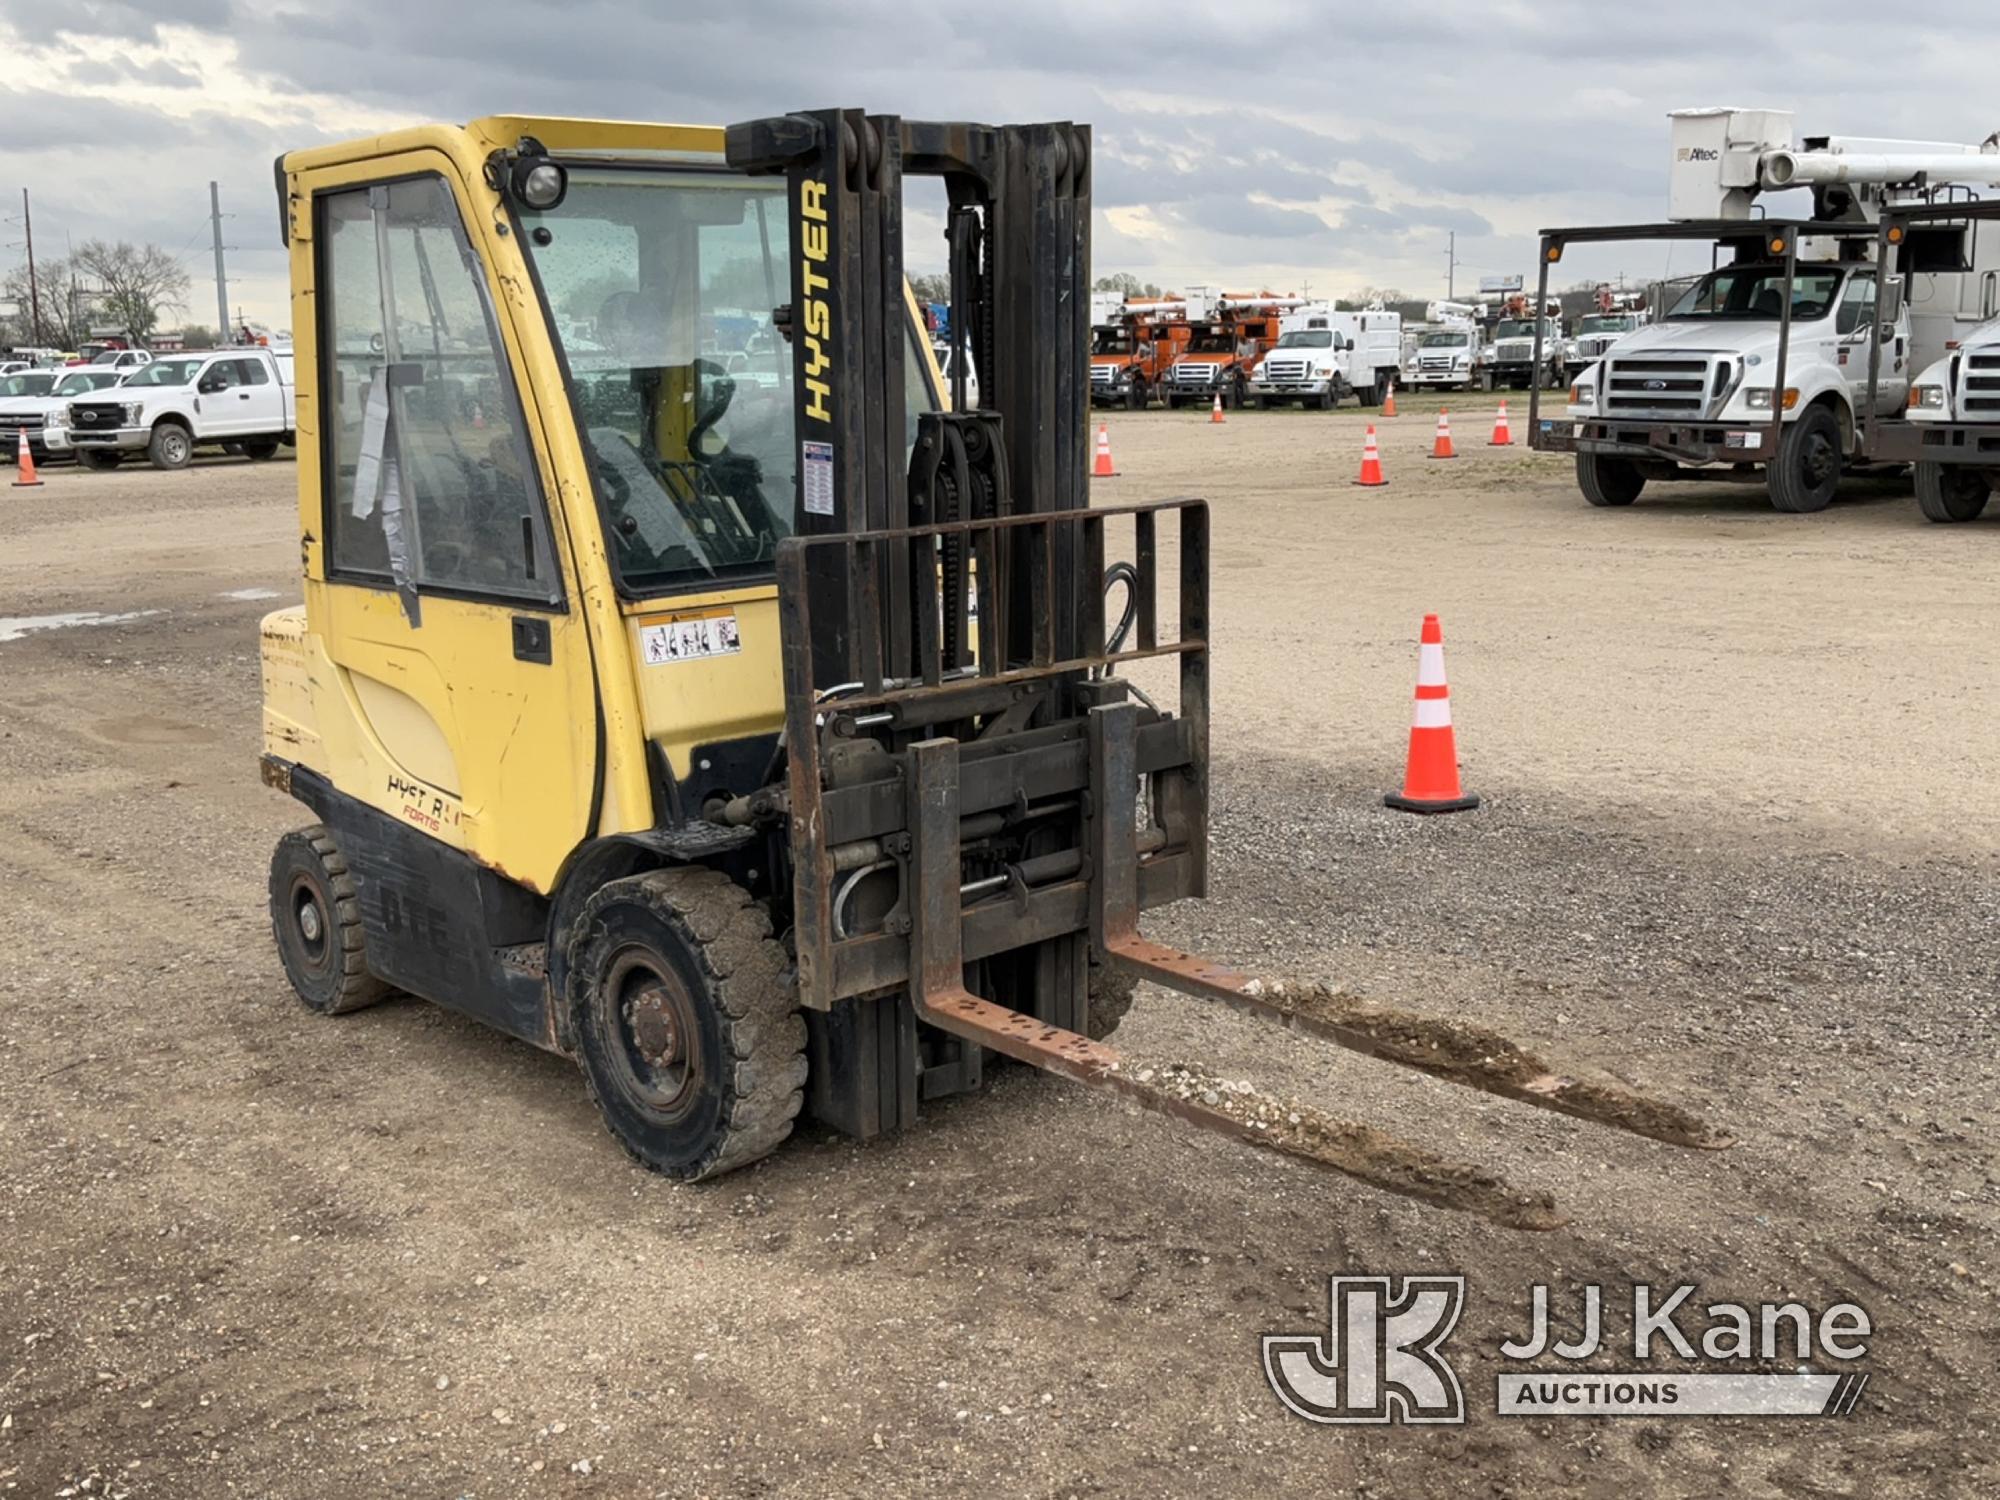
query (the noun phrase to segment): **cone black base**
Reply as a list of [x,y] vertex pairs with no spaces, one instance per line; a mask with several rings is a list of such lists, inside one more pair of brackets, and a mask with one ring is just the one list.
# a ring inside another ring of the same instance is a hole
[[1421,814],[1437,814],[1476,809],[1482,800],[1476,795],[1469,795],[1454,799],[1435,800],[1413,799],[1393,793],[1384,795],[1383,804],[1388,808]]

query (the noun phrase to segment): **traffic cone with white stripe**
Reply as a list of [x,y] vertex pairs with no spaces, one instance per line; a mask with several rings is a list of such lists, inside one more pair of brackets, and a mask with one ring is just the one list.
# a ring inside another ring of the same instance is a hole
[[1388,483],[1382,469],[1376,430],[1372,423],[1367,428],[1362,462],[1359,477],[1352,483],[1362,487],[1382,487]]
[[17,463],[17,475],[12,487],[39,487],[45,483],[38,475],[27,433],[23,431],[18,434]]
[[1210,421],[1214,424],[1220,424],[1225,422],[1222,397],[1219,391],[1214,396]]
[[1386,395],[1381,410],[1381,415],[1385,418],[1392,418],[1397,416],[1395,398],[1395,380],[1392,375],[1389,380]]
[[1457,456],[1453,444],[1448,422],[1448,414],[1446,410],[1440,409],[1433,450],[1429,456],[1434,459],[1451,459]]
[[1493,431],[1488,445],[1499,446],[1513,445],[1509,427],[1506,403],[1504,399],[1500,401]]
[[1478,807],[1479,797],[1463,793],[1460,782],[1444,663],[1441,627],[1437,614],[1427,614],[1422,623],[1419,670],[1414,713],[1402,792],[1384,796],[1385,807],[1428,815]]
[[1118,473],[1113,464],[1108,434],[1108,424],[1101,424],[1097,437],[1094,466],[1092,474],[1093,478],[1117,477]]

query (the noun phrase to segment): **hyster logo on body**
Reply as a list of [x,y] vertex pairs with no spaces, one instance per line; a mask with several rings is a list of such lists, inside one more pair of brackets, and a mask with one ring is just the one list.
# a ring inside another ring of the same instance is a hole
[[800,184],[802,275],[804,298],[799,334],[804,355],[804,384],[808,394],[807,417],[830,423],[830,384],[824,377],[831,364],[831,305],[823,294],[831,284],[824,268],[831,252],[825,183],[808,179]]
[[1457,1376],[1437,1352],[1458,1322],[1464,1303],[1466,1279],[1452,1276],[1409,1276],[1401,1278],[1399,1295],[1387,1276],[1330,1277],[1330,1330],[1326,1340],[1314,1335],[1264,1335],[1262,1345],[1266,1377],[1281,1400],[1296,1414],[1317,1423],[1463,1423],[1466,1403]]

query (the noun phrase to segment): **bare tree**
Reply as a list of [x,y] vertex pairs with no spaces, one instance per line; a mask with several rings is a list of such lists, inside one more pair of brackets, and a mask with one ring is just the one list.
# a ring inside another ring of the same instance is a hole
[[38,309],[32,305],[30,282],[25,266],[12,267],[0,281],[0,294],[19,309],[12,321],[15,345],[33,344],[38,338],[47,345],[62,349],[75,349],[87,336],[87,299],[80,293],[78,271],[72,261],[57,259],[40,261],[35,291],[39,301]]
[[165,310],[184,306],[190,279],[178,260],[154,243],[138,246],[123,241],[113,244],[93,239],[76,248],[72,257],[79,272],[97,283],[94,300],[103,315],[140,340],[152,333]]

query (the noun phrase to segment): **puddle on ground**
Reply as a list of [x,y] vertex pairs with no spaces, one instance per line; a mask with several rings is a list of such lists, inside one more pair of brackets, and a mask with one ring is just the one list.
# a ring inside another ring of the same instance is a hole
[[33,632],[48,631],[84,626],[100,626],[124,623],[162,614],[161,610],[145,610],[133,612],[109,614],[87,611],[31,617],[0,617],[0,643],[18,640]]

